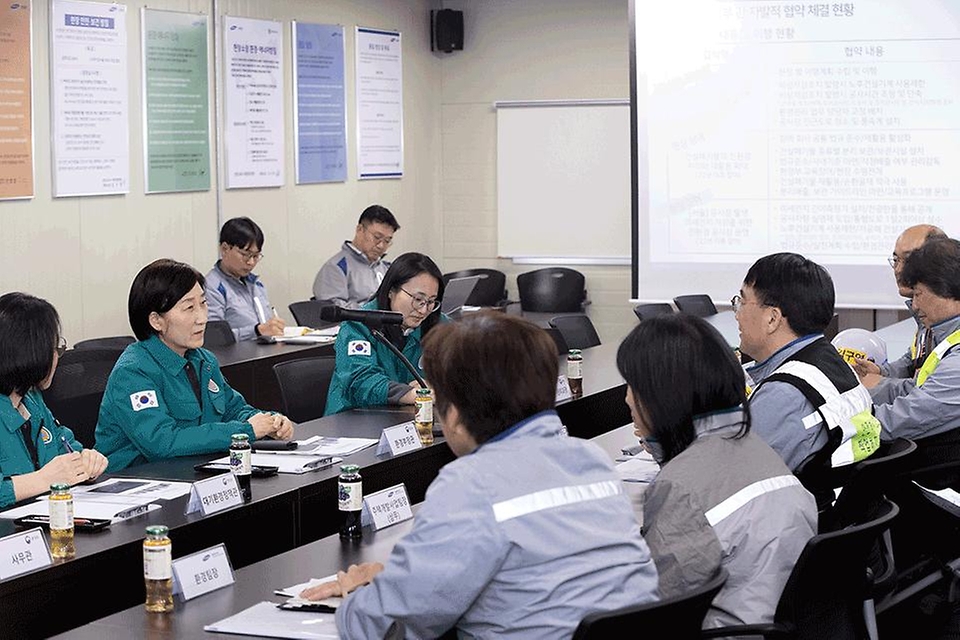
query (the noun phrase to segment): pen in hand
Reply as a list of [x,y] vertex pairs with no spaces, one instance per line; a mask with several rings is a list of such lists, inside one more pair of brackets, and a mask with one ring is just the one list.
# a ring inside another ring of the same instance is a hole
[[75,453],[75,451],[69,442],[64,436],[60,436],[61,442],[67,453]]

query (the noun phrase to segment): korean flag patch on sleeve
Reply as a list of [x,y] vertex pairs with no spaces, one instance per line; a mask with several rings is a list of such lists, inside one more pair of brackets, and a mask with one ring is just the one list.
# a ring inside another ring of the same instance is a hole
[[371,356],[371,345],[369,341],[359,340],[349,341],[347,352],[348,356],[356,356],[360,355],[367,356]]
[[146,390],[131,394],[130,398],[134,412],[149,408],[158,408],[159,406],[155,390]]

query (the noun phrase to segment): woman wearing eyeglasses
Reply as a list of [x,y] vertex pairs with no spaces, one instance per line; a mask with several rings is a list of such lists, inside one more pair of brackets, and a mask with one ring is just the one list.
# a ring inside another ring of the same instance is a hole
[[[336,367],[327,397],[326,416],[358,407],[391,404],[413,404],[418,383],[404,365],[389,349],[374,338],[368,328],[358,322],[343,322],[335,345]],[[395,259],[386,273],[374,299],[363,305],[364,309],[393,311],[404,315],[402,326],[392,325],[385,327],[383,333],[407,358],[421,374],[422,339],[437,323],[446,320],[439,311],[444,289],[442,274],[431,258],[419,253],[406,253]]]
[[54,307],[46,301],[24,293],[8,293],[0,297],[0,391],[6,399],[0,398],[0,504],[1,508],[48,491],[53,483],[73,485],[99,476],[107,467],[107,459],[97,451],[83,448],[71,431],[57,422],[43,401],[41,391],[50,387],[60,357],[67,346],[61,335],[60,319]]

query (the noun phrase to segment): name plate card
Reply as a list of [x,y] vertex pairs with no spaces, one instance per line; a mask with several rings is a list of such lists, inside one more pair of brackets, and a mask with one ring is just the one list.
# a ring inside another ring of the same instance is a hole
[[190,514],[199,510],[204,517],[244,503],[237,480],[233,473],[225,473],[202,480],[193,483],[188,504],[184,514]]
[[235,579],[225,546],[221,544],[174,561],[172,565],[175,583],[175,592],[179,593],[184,601],[203,595],[234,583]]
[[558,374],[555,401],[559,402],[572,399],[573,396],[569,386],[568,380],[565,374]]
[[361,515],[361,522],[362,526],[372,525],[375,531],[413,518],[410,504],[404,484],[397,485],[369,495],[364,500]]
[[377,455],[388,453],[395,455],[422,448],[422,444],[419,435],[413,422],[408,422],[401,424],[386,428],[382,431],[376,452]]
[[53,563],[41,528],[36,528],[0,538],[0,580],[10,578],[27,572],[46,567]]

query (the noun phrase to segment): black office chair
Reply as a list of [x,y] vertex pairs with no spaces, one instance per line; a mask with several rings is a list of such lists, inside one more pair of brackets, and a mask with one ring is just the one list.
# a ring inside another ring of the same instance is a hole
[[322,356],[285,361],[274,365],[273,370],[281,392],[282,412],[294,422],[302,422],[322,417],[325,410],[327,395],[335,367],[335,356]]
[[521,310],[523,312],[562,313],[582,313],[588,302],[585,287],[585,277],[579,272],[570,268],[551,267],[518,274],[517,279]]
[[557,348],[558,355],[567,354],[569,350],[569,348],[560,330],[552,326],[543,328],[548,334],[554,342]]
[[670,314],[674,312],[673,307],[668,303],[648,303],[646,304],[640,304],[634,308],[634,313],[641,322],[654,317],[665,314]]
[[686,295],[678,296],[673,299],[675,305],[679,312],[685,313],[701,317],[705,317],[717,314],[717,309],[711,298],[707,295],[703,294],[698,294],[694,295]]
[[600,345],[601,341],[590,319],[585,315],[554,316],[549,322],[550,326],[559,330],[568,348],[583,349],[594,347]]
[[578,626],[572,640],[596,640],[625,637],[627,630],[635,630],[637,634],[679,640],[693,640],[700,637],[702,623],[714,598],[723,586],[728,576],[727,570],[721,568],[713,579],[683,595],[642,605],[638,605],[614,611],[593,613],[585,617]]
[[839,314],[834,314],[831,320],[826,327],[823,332],[826,339],[831,341],[835,338],[838,333],[839,329]]
[[44,400],[57,420],[72,430],[77,440],[87,449],[95,446],[95,431],[102,399],[109,376],[122,352],[122,349],[102,349],[86,348],[67,350],[60,359],[51,386],[42,392]]
[[868,568],[868,557],[883,532],[887,530],[899,511],[895,503],[885,500],[868,521],[838,531],[816,535],[808,541],[788,579],[778,603],[773,623],[738,625],[704,630],[700,637],[707,638],[760,635],[764,637],[791,638],[798,640],[847,639],[860,639],[869,637],[868,628],[875,625],[875,620],[868,620],[865,606],[871,595],[871,577]]
[[481,277],[464,304],[469,306],[500,307],[504,306],[509,302],[506,289],[506,275],[499,270],[483,268],[474,268],[443,274],[444,284],[448,283],[450,279],[477,276]]
[[329,306],[331,303],[314,299],[290,303],[288,307],[297,325],[316,329],[320,329],[328,327],[336,323],[332,323],[322,320],[320,314],[320,309],[325,306]]
[[224,320],[207,321],[203,344],[204,348],[213,348],[231,345],[236,342],[236,338],[228,322]]
[[137,340],[132,336],[113,336],[109,337],[104,337],[85,340],[78,342],[72,347],[75,349],[107,349],[122,350]]

